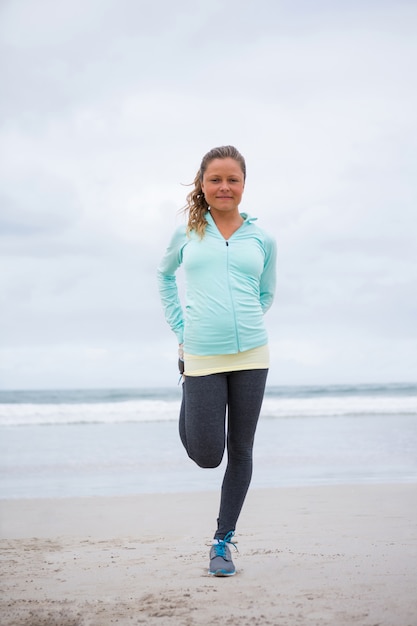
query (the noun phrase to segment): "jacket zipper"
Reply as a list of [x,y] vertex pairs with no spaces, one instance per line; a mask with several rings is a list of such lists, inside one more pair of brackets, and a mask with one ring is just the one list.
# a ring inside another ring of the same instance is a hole
[[225,241],[227,250],[226,252],[227,256],[227,261],[226,265],[227,269],[227,277],[230,297],[232,309],[234,323],[235,331],[235,336],[237,348],[238,352],[240,352],[239,337],[237,326],[235,310],[230,282],[229,265],[229,241],[227,240]]

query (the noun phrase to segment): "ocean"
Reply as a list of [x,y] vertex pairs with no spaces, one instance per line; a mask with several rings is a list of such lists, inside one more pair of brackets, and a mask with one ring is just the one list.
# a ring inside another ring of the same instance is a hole
[[[220,488],[225,463],[213,470],[201,469],[189,460],[179,440],[177,423],[181,394],[180,386],[168,389],[0,391],[0,499],[127,495],[133,494],[216,490]],[[255,443],[252,488],[340,484],[417,482],[417,384],[267,387]]]

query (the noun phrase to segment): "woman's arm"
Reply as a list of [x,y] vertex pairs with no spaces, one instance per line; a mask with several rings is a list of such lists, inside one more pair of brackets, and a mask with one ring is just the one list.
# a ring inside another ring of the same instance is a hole
[[157,270],[159,291],[165,315],[166,320],[169,325],[177,337],[179,345],[183,343],[184,321],[182,308],[179,296],[175,274],[182,261],[182,252],[187,239],[184,227],[176,230],[161,262]]
[[272,237],[266,236],[264,244],[265,252],[265,256],[264,269],[260,281],[260,301],[263,313],[265,314],[272,304],[275,295],[276,279],[276,242]]

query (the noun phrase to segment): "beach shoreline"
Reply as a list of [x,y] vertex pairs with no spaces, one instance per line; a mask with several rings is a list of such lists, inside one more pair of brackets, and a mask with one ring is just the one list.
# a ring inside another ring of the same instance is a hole
[[112,624],[150,624],[196,626],[208,624],[293,626],[299,624],[381,626],[415,626],[417,619],[415,588],[417,577],[417,484],[376,484],[255,489],[249,492],[236,533],[239,552],[235,553],[237,575],[227,580],[210,577],[207,572],[209,544],[213,533],[219,495],[215,492],[152,494],[132,496],[10,500],[0,500],[2,561],[1,624],[9,626],[105,626]]

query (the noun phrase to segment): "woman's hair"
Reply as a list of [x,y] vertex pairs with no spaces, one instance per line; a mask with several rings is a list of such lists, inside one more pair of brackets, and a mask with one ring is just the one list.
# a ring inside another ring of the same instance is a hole
[[207,222],[205,215],[209,207],[202,190],[202,183],[204,174],[210,162],[215,159],[219,159],[232,158],[238,162],[243,172],[244,180],[246,179],[246,166],[244,158],[235,147],[229,145],[214,148],[207,153],[203,158],[199,169],[192,184],[194,185],[194,189],[187,195],[186,199],[187,203],[184,208],[184,212],[188,212],[188,216],[187,233],[194,231],[202,238],[204,235]]

